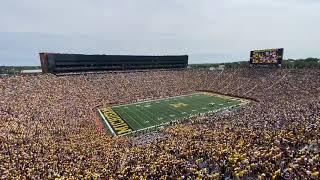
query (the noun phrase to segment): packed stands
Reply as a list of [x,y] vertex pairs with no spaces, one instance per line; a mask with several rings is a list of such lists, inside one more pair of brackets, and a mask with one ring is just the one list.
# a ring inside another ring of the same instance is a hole
[[[320,70],[252,69],[235,69],[237,70],[213,71],[195,70],[89,74],[58,76],[47,74],[32,76],[13,76],[0,78],[0,179],[21,179],[25,178],[40,179],[63,178],[142,179],[187,179],[256,178],[265,179],[320,179]],[[202,115],[157,131],[134,137],[113,137],[97,126],[95,113],[92,108],[114,102],[132,102],[144,99],[152,99],[194,92],[200,89],[204,89],[237,96],[253,98],[257,100],[248,105],[232,111],[221,112],[215,115]]]

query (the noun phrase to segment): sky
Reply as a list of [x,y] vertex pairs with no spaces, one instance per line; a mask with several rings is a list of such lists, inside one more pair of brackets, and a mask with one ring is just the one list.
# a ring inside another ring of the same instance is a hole
[[76,53],[93,54],[148,55],[189,55],[189,63],[212,63],[249,60],[249,51],[254,49],[275,48],[285,48],[285,58],[295,58],[320,57],[320,10],[320,0],[314,0],[67,0],[0,0],[0,65],[40,65],[38,52]]

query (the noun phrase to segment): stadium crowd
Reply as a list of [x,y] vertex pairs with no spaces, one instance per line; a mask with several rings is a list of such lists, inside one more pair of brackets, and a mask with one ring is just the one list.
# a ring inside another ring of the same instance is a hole
[[[222,71],[191,70],[175,71],[161,71],[91,74],[57,76],[48,74],[32,76],[14,76],[0,78],[0,179],[65,179],[69,178],[118,179],[264,179],[320,179],[320,70],[252,69],[235,69]],[[191,93],[198,90],[209,90],[226,94],[251,98],[256,100],[240,108],[211,115],[203,115],[191,118],[183,122],[145,134],[129,137],[113,137],[101,129],[94,107],[116,103],[131,102],[146,99],[153,99]]]

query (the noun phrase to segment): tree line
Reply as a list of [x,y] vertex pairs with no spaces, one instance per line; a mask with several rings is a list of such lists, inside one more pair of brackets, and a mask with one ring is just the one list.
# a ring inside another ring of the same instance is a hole
[[[308,58],[304,59],[291,59],[283,60],[282,63],[282,68],[302,69],[303,68],[320,68],[320,59],[318,58]],[[221,63],[209,64],[211,63],[205,64],[192,64],[188,66],[191,68],[211,68],[209,67],[217,68],[221,65],[224,65],[224,68],[232,68],[230,69],[237,68],[245,68],[250,67],[249,61],[240,61],[236,62]]]
[[0,74],[6,74],[11,75],[20,74],[22,70],[30,70],[39,69],[42,67],[38,66],[0,66]]

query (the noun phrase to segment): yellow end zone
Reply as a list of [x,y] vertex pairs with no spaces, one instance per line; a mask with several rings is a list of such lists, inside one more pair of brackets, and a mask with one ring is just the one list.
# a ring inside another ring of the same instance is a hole
[[101,114],[105,122],[111,131],[115,131],[111,133],[115,133],[116,135],[120,135],[132,132],[133,130],[117,113],[113,111],[111,107],[107,107],[98,110],[100,114]]

